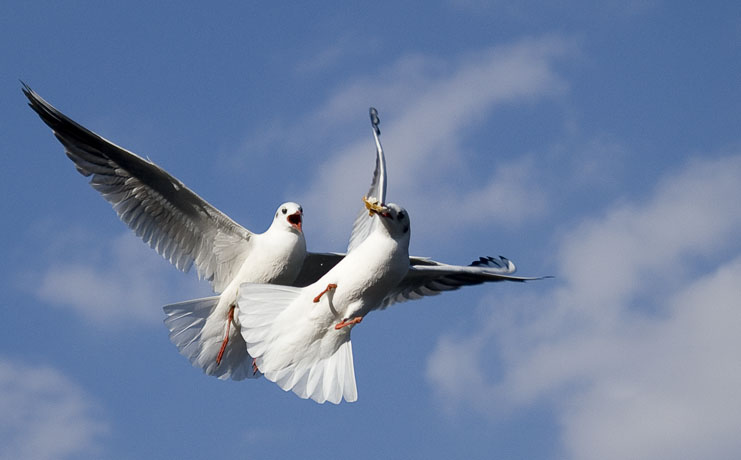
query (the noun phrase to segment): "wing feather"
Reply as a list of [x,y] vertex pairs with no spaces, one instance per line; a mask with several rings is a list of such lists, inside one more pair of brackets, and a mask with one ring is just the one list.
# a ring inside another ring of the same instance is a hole
[[90,178],[90,184],[111,204],[121,220],[126,224],[146,243],[180,270],[188,271],[195,262],[199,277],[210,280],[215,291],[220,292],[233,277],[249,251],[252,233],[238,224],[190,190],[181,182],[153,163],[129,151],[118,146],[78,124],[59,111],[24,84],[23,91],[29,101],[29,105],[52,130],[80,174]]
[[[366,196],[369,198],[377,198],[379,203],[385,203],[387,178],[385,157],[382,146],[380,142],[380,134],[378,113],[375,108],[370,107],[370,116],[376,148],[376,164],[370,188]],[[367,211],[364,206],[357,216],[354,222],[347,250],[348,253],[363,241],[371,234],[378,219],[371,219]]]
[[511,275],[516,269],[514,264],[507,258],[501,256],[497,258],[493,257],[480,258],[467,266],[450,265],[423,258],[411,258],[412,263],[406,276],[385,298],[380,308],[385,308],[393,304],[435,295],[448,291],[456,290],[464,286],[477,285],[482,283],[507,281],[522,282],[550,278],[549,276],[541,277],[520,277]]

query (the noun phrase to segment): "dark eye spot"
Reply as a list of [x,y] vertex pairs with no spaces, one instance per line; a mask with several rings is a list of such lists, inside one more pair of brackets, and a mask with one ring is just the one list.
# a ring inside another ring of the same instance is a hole
[[298,208],[299,212],[303,213],[303,211],[302,207],[300,207]]
[[286,208],[282,208],[281,212],[285,215],[287,213],[287,209]]
[[397,219],[401,221],[402,220],[403,220],[405,216],[404,212],[401,212],[397,215]]

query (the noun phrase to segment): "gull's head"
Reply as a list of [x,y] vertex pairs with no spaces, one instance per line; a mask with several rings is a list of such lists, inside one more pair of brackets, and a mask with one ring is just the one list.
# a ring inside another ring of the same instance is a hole
[[410,220],[408,212],[400,206],[394,203],[390,203],[385,205],[381,204],[376,204],[372,209],[368,207],[370,215],[377,214],[383,227],[386,228],[391,237],[398,240],[405,239],[409,240],[410,232]]
[[300,233],[302,233],[303,210],[299,204],[292,202],[285,202],[277,210],[274,219],[273,225],[277,225],[282,228]]

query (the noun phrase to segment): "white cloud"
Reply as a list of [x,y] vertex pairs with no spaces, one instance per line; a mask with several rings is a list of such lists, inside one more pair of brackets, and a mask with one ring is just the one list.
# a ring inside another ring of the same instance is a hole
[[[357,130],[358,111],[373,105],[380,109],[382,141],[387,151],[390,200],[404,205],[413,214],[414,228],[425,228],[435,223],[439,233],[424,232],[424,238],[444,238],[461,222],[480,223],[499,218],[502,212],[510,213],[507,224],[515,226],[544,213],[548,198],[542,193],[530,157],[510,162],[501,159],[476,165],[470,162],[472,157],[491,158],[494,152],[467,152],[466,140],[471,130],[479,126],[494,109],[508,104],[538,101],[564,92],[566,85],[554,67],[559,60],[575,53],[574,45],[561,37],[552,37],[522,40],[511,45],[480,50],[454,60],[444,60],[433,56],[413,55],[402,57],[388,67],[350,82],[330,96],[327,103],[296,121],[268,123],[279,128],[253,135],[248,143],[269,151],[272,146],[284,152],[321,152],[320,163],[311,164],[305,187],[291,198],[302,203],[307,211],[307,222],[321,222],[322,234],[312,235],[312,243],[324,246],[327,241],[346,241],[355,215],[362,206],[360,199],[369,185],[374,164],[374,148],[368,125]],[[440,222],[433,211],[442,205],[456,208],[456,218]],[[482,165],[489,173],[481,175]]]
[[[741,155],[712,159],[697,159],[662,181],[649,199],[635,204],[618,204],[601,216],[588,219],[563,237],[557,285],[539,296],[511,299],[512,309],[492,314],[485,326],[462,339],[451,336],[441,339],[429,360],[428,378],[446,407],[471,407],[486,413],[500,413],[525,405],[547,402],[554,407],[564,447],[574,459],[601,458],[737,458],[741,451],[736,429],[741,423],[741,372],[737,352],[741,345],[741,246],[737,236],[741,231],[741,211],[736,202],[741,193]],[[458,355],[459,374],[440,371],[436,365],[440,354]],[[491,376],[484,357],[499,356],[497,377]]]
[[[38,285],[33,287],[38,298],[54,306],[71,309],[85,318],[108,327],[112,324],[133,322],[156,323],[162,320],[161,305],[208,293],[197,294],[197,283],[194,278],[172,273],[178,271],[128,231],[110,242],[78,247],[74,245],[66,247],[39,277]],[[65,254],[75,254],[71,261],[65,258]]]
[[[481,222],[494,217],[505,208],[511,210],[528,198],[540,204],[532,209],[535,214],[546,198],[537,192],[537,183],[527,162],[490,166],[494,174],[483,184],[465,179],[472,176],[463,151],[462,142],[467,131],[496,106],[517,101],[537,99],[562,90],[564,85],[553,68],[556,59],[567,52],[567,44],[558,39],[534,41],[524,41],[508,47],[499,47],[472,54],[458,62],[450,63],[417,57],[398,63],[388,77],[354,85],[351,91],[340,94],[328,105],[327,110],[342,116],[350,107],[356,111],[372,93],[379,107],[389,107],[388,113],[400,114],[382,125],[384,147],[388,150],[389,194],[391,201],[400,201],[407,209],[421,211],[413,215],[414,226],[425,229],[438,220],[430,210],[434,203],[476,203],[456,210],[456,219],[472,222]],[[306,203],[321,214],[317,218],[344,232],[359,206],[360,197],[370,180],[373,163],[371,143],[365,140],[330,156],[319,170]],[[511,205],[501,198],[491,196],[496,192],[506,193]],[[437,222],[438,229],[445,234],[445,223]],[[514,179],[507,173],[516,172]],[[516,213],[515,218],[527,217]]]
[[82,389],[55,369],[46,367],[32,367],[0,357],[0,459],[61,459],[76,455],[94,456],[100,449],[100,438],[109,432],[108,422],[99,416],[97,406]]
[[564,440],[576,458],[593,458],[598,451],[601,458],[737,458],[741,451],[741,441],[737,435],[737,428],[741,422],[741,369],[738,365],[737,350],[741,349],[741,338],[738,333],[741,322],[741,256],[676,293],[670,303],[672,311],[668,318],[643,324],[639,321],[623,321],[599,349],[601,363],[589,362],[586,374],[591,381],[583,393],[570,398],[563,408]]
[[440,209],[453,209],[456,218],[447,224],[451,231],[462,231],[468,226],[490,225],[495,219],[497,227],[515,227],[546,212],[547,198],[541,189],[536,186],[538,173],[532,158],[526,157],[522,159],[500,165],[481,188],[471,190],[462,194],[453,192],[439,199]]

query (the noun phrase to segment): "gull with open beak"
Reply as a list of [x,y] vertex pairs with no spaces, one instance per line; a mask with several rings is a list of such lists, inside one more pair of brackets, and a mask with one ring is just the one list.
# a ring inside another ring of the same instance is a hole
[[294,282],[305,263],[317,264],[311,271],[320,270],[322,255],[307,254],[303,230],[303,208],[296,203],[288,202],[279,206],[267,231],[261,234],[248,230],[211,205],[157,165],[109,141],[71,120],[24,84],[23,89],[31,107],[52,130],[81,174],[90,178],[91,185],[111,204],[118,215],[139,237],[180,270],[187,271],[195,264],[199,276],[210,281],[217,296],[186,301],[164,307],[171,340],[190,361],[209,375],[237,380],[260,376],[252,371],[252,360],[240,335],[236,301],[240,284],[248,282],[289,284]]

